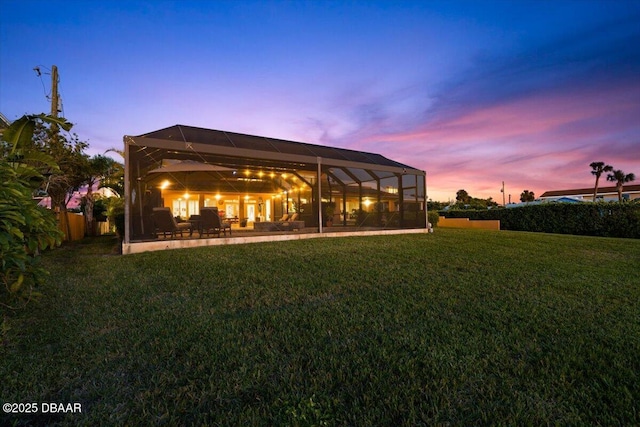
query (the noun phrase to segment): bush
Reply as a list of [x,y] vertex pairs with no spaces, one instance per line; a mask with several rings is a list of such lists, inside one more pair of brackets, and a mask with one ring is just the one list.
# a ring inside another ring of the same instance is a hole
[[63,233],[58,229],[55,216],[50,210],[37,206],[31,198],[31,187],[25,178],[21,178],[6,160],[0,160],[0,279],[3,285],[0,291],[0,304],[8,307],[15,308],[19,305],[24,305],[30,300],[38,295],[34,288],[46,277],[47,272],[38,265],[40,251],[61,244]]
[[615,203],[601,202],[599,203],[581,203],[577,204],[559,203],[549,203],[504,209],[451,211],[442,214],[451,218],[468,218],[474,220],[500,220],[502,230],[525,231],[609,237],[640,238],[640,203]]
[[125,236],[125,219],[124,198],[111,197],[107,199],[107,206],[106,213],[110,222],[115,228],[118,239],[118,252],[122,254],[122,244]]
[[434,211],[428,211],[428,222],[432,224],[433,227],[436,227],[439,221],[439,216],[438,212]]

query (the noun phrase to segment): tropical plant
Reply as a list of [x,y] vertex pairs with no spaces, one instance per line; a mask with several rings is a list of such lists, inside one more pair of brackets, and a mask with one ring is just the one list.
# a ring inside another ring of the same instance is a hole
[[59,168],[54,158],[39,147],[33,140],[37,129],[42,129],[45,124],[56,124],[57,128],[61,128],[67,131],[71,129],[72,124],[64,119],[40,114],[38,115],[25,115],[11,123],[9,127],[4,130],[0,147],[0,154],[16,171],[19,178],[27,180],[27,184],[36,189],[44,183],[44,177],[59,172]]
[[95,219],[93,214],[95,199],[95,195],[92,188],[98,183],[103,187],[108,187],[105,182],[105,177],[111,175],[115,165],[118,163],[112,159],[102,155],[97,155],[87,159],[85,174],[85,183],[87,186],[87,192],[83,199],[84,210],[84,214],[86,225],[86,231],[89,236],[95,235]]
[[616,182],[616,188],[618,193],[619,201],[620,202],[624,201],[623,200],[622,194],[623,190],[623,185],[628,182],[631,182],[635,180],[635,176],[633,173],[627,174],[620,170],[615,170],[607,176],[607,180],[612,182]]
[[[115,192],[121,197],[124,197],[124,165],[117,161],[113,160],[110,170],[109,168],[106,173],[101,182],[100,187],[104,187],[109,188]],[[105,154],[111,152],[117,153],[119,155],[124,159],[125,155],[124,151],[119,149],[111,148],[107,150],[106,149]]]
[[54,124],[66,130],[71,129],[71,124],[64,119],[41,115],[26,115],[12,123],[3,133],[3,140],[1,144],[0,174],[0,280],[3,286],[0,290],[0,304],[13,308],[24,305],[38,295],[34,288],[46,277],[46,271],[38,266],[38,256],[41,251],[59,244],[63,235],[58,229],[56,219],[52,212],[37,205],[32,198],[33,193],[45,180],[45,173],[59,170],[52,157],[38,149],[33,137],[37,127],[46,124]]
[[54,138],[49,129],[40,129],[35,138],[38,146],[55,160],[59,167],[59,171],[51,175],[49,179],[48,195],[51,197],[51,208],[66,212],[67,206],[75,191],[79,190],[80,188],[87,180],[88,158],[84,151],[88,146],[87,142],[80,141],[76,134],[70,135],[58,135]]
[[63,235],[58,229],[56,219],[51,211],[37,205],[32,199],[32,187],[29,182],[30,176],[21,177],[16,169],[4,159],[0,159],[0,260],[1,258],[0,279],[3,285],[0,291],[0,305],[13,308],[24,305],[38,295],[35,288],[47,274],[45,270],[38,266],[38,254],[43,250],[60,244]]
[[[89,167],[88,157],[84,152],[89,144],[80,140],[76,134],[62,134],[58,131],[60,127],[57,122],[46,127],[47,123],[37,122],[33,130],[34,134],[31,145],[32,149],[44,154],[55,161],[57,169],[49,171],[46,186],[46,193],[50,198],[52,210],[60,213],[64,219],[67,219],[67,206],[75,191],[78,191],[87,180],[87,171]],[[71,236],[70,222],[62,220],[67,224],[67,235]]]
[[523,202],[531,202],[535,200],[535,193],[525,189],[521,194],[520,197],[520,201]]
[[592,169],[591,174],[595,175],[596,179],[594,189],[593,201],[596,201],[599,183],[599,180],[603,172],[609,172],[613,170],[613,168],[611,165],[607,165],[603,162],[593,162],[589,165]]

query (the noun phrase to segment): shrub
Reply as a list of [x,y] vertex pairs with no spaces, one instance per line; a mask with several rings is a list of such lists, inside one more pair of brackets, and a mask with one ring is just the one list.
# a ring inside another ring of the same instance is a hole
[[122,254],[122,243],[124,239],[125,229],[125,218],[124,199],[116,197],[111,197],[107,199],[107,206],[106,213],[108,218],[110,222],[115,228],[116,233],[118,238],[118,252]]
[[433,227],[436,227],[439,221],[439,216],[438,212],[434,211],[428,211],[428,222],[432,224]]
[[640,238],[640,203],[617,203],[601,202],[599,203],[581,203],[577,204],[557,203],[547,203],[506,209],[451,211],[442,214],[448,217],[455,218],[468,218],[474,220],[500,220],[502,230],[525,231],[609,237]]
[[21,178],[11,165],[4,160],[0,160],[0,279],[3,285],[0,291],[0,304],[13,308],[19,305],[25,305],[30,300],[38,295],[35,288],[48,273],[38,265],[40,251],[61,244],[62,234],[58,229],[54,214],[50,211],[35,204],[31,198],[31,187],[25,178]]

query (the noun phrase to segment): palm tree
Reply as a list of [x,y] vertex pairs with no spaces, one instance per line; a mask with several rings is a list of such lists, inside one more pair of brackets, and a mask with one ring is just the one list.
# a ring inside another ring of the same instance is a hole
[[85,206],[85,211],[86,231],[89,236],[94,236],[96,231],[95,226],[95,219],[93,214],[93,210],[95,202],[95,195],[93,192],[93,188],[95,184],[104,180],[112,171],[116,162],[112,159],[108,157],[100,155],[96,155],[90,158],[86,158],[84,173],[85,183],[87,186],[87,192],[84,198]]
[[603,162],[593,162],[589,165],[592,169],[591,173],[596,176],[593,199],[594,203],[596,200],[598,188],[599,180],[603,172],[609,172],[613,170],[613,168],[611,165],[607,165]]
[[607,176],[608,181],[616,182],[616,186],[620,203],[623,201],[622,195],[623,187],[624,183],[630,182],[635,180],[635,176],[633,173],[627,174],[620,170],[616,170]]
[[[124,165],[116,160],[111,159],[111,163],[99,186],[109,188],[118,194],[120,197],[124,197]],[[122,149],[111,148],[106,150],[104,154],[111,152],[117,153],[119,155],[124,159],[126,155]]]
[[521,193],[520,198],[521,202],[531,202],[535,200],[535,193],[528,190],[525,190]]

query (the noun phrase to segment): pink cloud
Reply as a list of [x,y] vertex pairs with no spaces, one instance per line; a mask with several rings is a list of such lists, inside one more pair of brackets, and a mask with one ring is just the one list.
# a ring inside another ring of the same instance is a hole
[[454,197],[457,190],[463,188],[476,197],[490,197],[501,201],[500,187],[503,180],[511,190],[512,200],[517,201],[522,190],[527,189],[539,195],[548,190],[592,185],[589,163],[593,161],[604,161],[628,172],[640,173],[640,129],[635,118],[640,117],[640,84],[548,92],[462,112],[457,116],[434,120],[402,132],[386,132],[388,123],[371,122],[351,137],[349,147],[383,154],[398,161],[427,170],[429,177],[430,197],[435,200],[447,200]]

